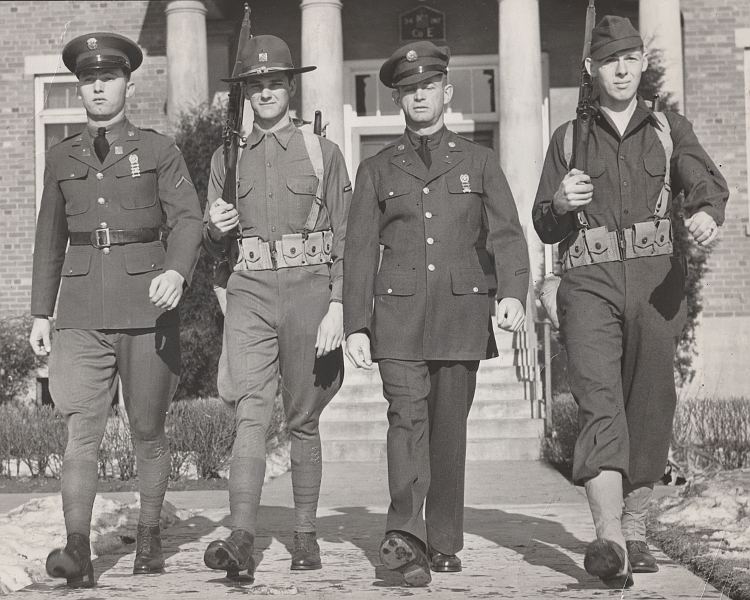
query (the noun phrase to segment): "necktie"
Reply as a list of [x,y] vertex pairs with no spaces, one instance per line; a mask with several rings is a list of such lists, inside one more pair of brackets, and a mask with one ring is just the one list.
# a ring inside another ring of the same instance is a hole
[[428,136],[420,136],[420,145],[418,149],[417,148],[417,153],[420,157],[425,165],[429,169],[431,166],[431,158],[430,151],[428,145]]
[[106,139],[105,135],[106,131],[106,128],[100,127],[95,138],[93,143],[95,152],[100,161],[103,162],[108,154],[109,150],[109,144]]

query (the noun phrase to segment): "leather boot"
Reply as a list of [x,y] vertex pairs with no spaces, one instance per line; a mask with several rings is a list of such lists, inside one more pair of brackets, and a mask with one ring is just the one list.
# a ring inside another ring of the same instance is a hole
[[208,568],[219,570],[225,570],[228,578],[237,580],[245,578],[240,572],[246,571],[250,579],[254,579],[255,562],[253,558],[254,546],[254,536],[245,529],[235,529],[226,540],[217,540],[210,543],[204,554],[204,562]]
[[410,586],[425,586],[431,582],[430,566],[421,542],[416,538],[404,532],[396,531],[389,531],[381,544],[380,551],[380,558],[382,563],[387,569],[397,571],[403,574],[405,583]]
[[319,545],[317,541],[316,532],[298,532],[294,531],[294,552],[291,563],[291,570],[316,570],[322,568]]
[[626,546],[631,566],[634,573],[651,573],[658,572],[659,568],[654,557],[651,554],[645,541],[627,540]]
[[95,586],[93,565],[92,564],[89,537],[79,533],[72,533],[68,535],[65,548],[53,550],[47,557],[46,570],[51,577],[66,578],[68,587],[75,588],[89,588]]
[[151,526],[145,524],[139,523],[137,527],[137,532],[136,553],[133,572],[135,574],[141,574],[164,573],[164,563],[162,544],[159,525]]
[[460,572],[462,569],[461,559],[455,555],[444,554],[433,549],[429,549],[429,559],[431,570],[434,572]]

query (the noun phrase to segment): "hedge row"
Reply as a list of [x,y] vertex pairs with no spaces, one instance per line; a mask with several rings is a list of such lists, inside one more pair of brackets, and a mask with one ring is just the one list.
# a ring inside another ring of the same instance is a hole
[[[233,412],[219,399],[200,399],[174,402],[167,417],[166,428],[172,459],[171,480],[178,480],[194,469],[200,479],[216,477],[228,464],[235,435],[235,422]],[[57,412],[49,406],[28,406],[6,403],[0,405],[0,476],[18,476],[23,463],[33,477],[45,475],[60,478],[62,459],[67,439],[67,427]],[[114,408],[109,419],[98,457],[100,478],[127,480],[137,476],[134,446],[126,417]],[[288,437],[281,400],[277,396],[272,422],[267,435],[267,446],[269,450],[286,441]]]

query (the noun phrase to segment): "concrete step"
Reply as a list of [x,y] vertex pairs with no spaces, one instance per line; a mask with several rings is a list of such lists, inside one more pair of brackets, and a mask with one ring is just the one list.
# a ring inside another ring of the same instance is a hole
[[[467,439],[477,440],[481,439],[530,438],[537,439],[543,432],[543,421],[539,419],[483,419],[475,418],[469,420],[467,426]],[[387,420],[384,415],[381,421],[321,421],[320,425],[321,439],[331,441],[338,440],[342,441],[351,440],[355,443],[364,440],[385,440],[388,428]]]
[[[374,396],[356,401],[350,401],[338,396],[324,409],[320,422],[351,421],[385,421],[388,407],[386,400],[380,396],[379,398]],[[470,421],[475,418],[482,419],[519,419],[533,417],[531,401],[522,398],[502,399],[485,399],[479,398],[474,400],[469,416]]]
[[[499,440],[475,440],[469,439],[467,445],[467,461],[477,461],[498,460],[502,461],[523,460],[540,460],[540,438],[507,438]],[[344,441],[327,440],[323,437],[323,462],[387,462],[386,444],[385,440],[358,440]]]

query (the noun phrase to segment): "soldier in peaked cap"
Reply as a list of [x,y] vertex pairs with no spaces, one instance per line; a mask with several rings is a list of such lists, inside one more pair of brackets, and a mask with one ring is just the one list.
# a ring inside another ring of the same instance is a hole
[[[676,399],[673,364],[677,343],[686,319],[684,258],[673,255],[671,198],[684,191],[685,226],[697,243],[704,246],[716,239],[728,196],[727,183],[698,141],[690,123],[679,114],[654,112],[636,93],[647,62],[642,39],[627,18],[606,15],[592,31],[591,55],[585,65],[600,87],[591,128],[586,173],[569,167],[572,126],[565,123],[552,136],[533,210],[535,228],[543,243],[558,243],[565,272],[557,292],[558,314],[568,356],[568,380],[579,409],[580,434],[575,447],[573,480],[585,486],[598,538],[587,547],[584,565],[588,572],[600,577],[606,586],[621,588],[633,585],[632,573],[654,572],[659,569],[645,542],[645,520],[653,486],[665,471]],[[574,213],[582,209],[587,225],[581,230]]]
[[[63,463],[61,488],[67,537],[66,547],[51,552],[45,566],[52,577],[65,577],[70,587],[89,587],[95,584],[89,541],[92,508],[96,494],[98,470],[97,455],[119,379],[135,445],[141,503],[134,574],[161,572],[164,566],[159,520],[171,466],[164,422],[180,374],[179,317],[176,308],[197,262],[201,239],[200,205],[184,161],[173,140],[152,131],[136,128],[126,117],[126,101],[135,91],[129,75],[142,63],[142,52],[133,41],[113,33],[90,33],[70,41],[63,50],[63,63],[78,76],[77,91],[88,116],[85,129],[47,150],[44,184],[35,240],[31,312],[35,318],[29,340],[37,355],[49,354],[50,392],[68,427],[68,440]],[[55,334],[51,341],[51,318],[57,301]]]
[[514,201],[496,153],[446,130],[442,114],[454,91],[446,78],[451,51],[423,40],[401,47],[381,66],[381,83],[394,89],[393,100],[404,112],[407,128],[401,137],[359,166],[349,219],[344,268],[344,307],[348,357],[358,368],[369,368],[378,361],[385,399],[389,402],[387,450],[391,501],[379,557],[386,568],[401,572],[407,585],[425,585],[431,581],[430,571],[447,572],[462,570],[458,553],[463,547],[464,478],[467,416],[473,399],[479,360],[497,356],[488,295],[488,285],[475,248],[484,226],[488,251],[493,255],[498,285],[498,325],[506,331],[517,331],[522,325],[529,280],[527,248]]
[[340,388],[343,376],[343,325],[342,292],[344,242],[351,187],[342,154],[334,143],[295,126],[289,115],[289,100],[296,90],[295,74],[314,70],[313,66],[294,68],[287,43],[275,36],[261,35],[248,39],[241,53],[243,72],[233,81],[242,81],[255,118],[237,166],[238,185],[236,207],[221,199],[226,177],[222,147],[213,155],[208,193],[209,202],[204,218],[204,247],[217,257],[229,256],[233,270],[227,284],[223,345],[219,365],[218,388],[221,398],[235,410],[237,428],[230,468],[229,494],[232,528],[229,538],[210,543],[203,557],[208,568],[226,571],[229,577],[253,577],[255,566],[253,555],[257,516],[265,472],[265,442],[281,373],[281,393],[291,438],[291,473],[295,510],[291,570],[309,570],[322,568],[316,533],[316,513],[322,473],[322,453],[319,425],[320,414]]

